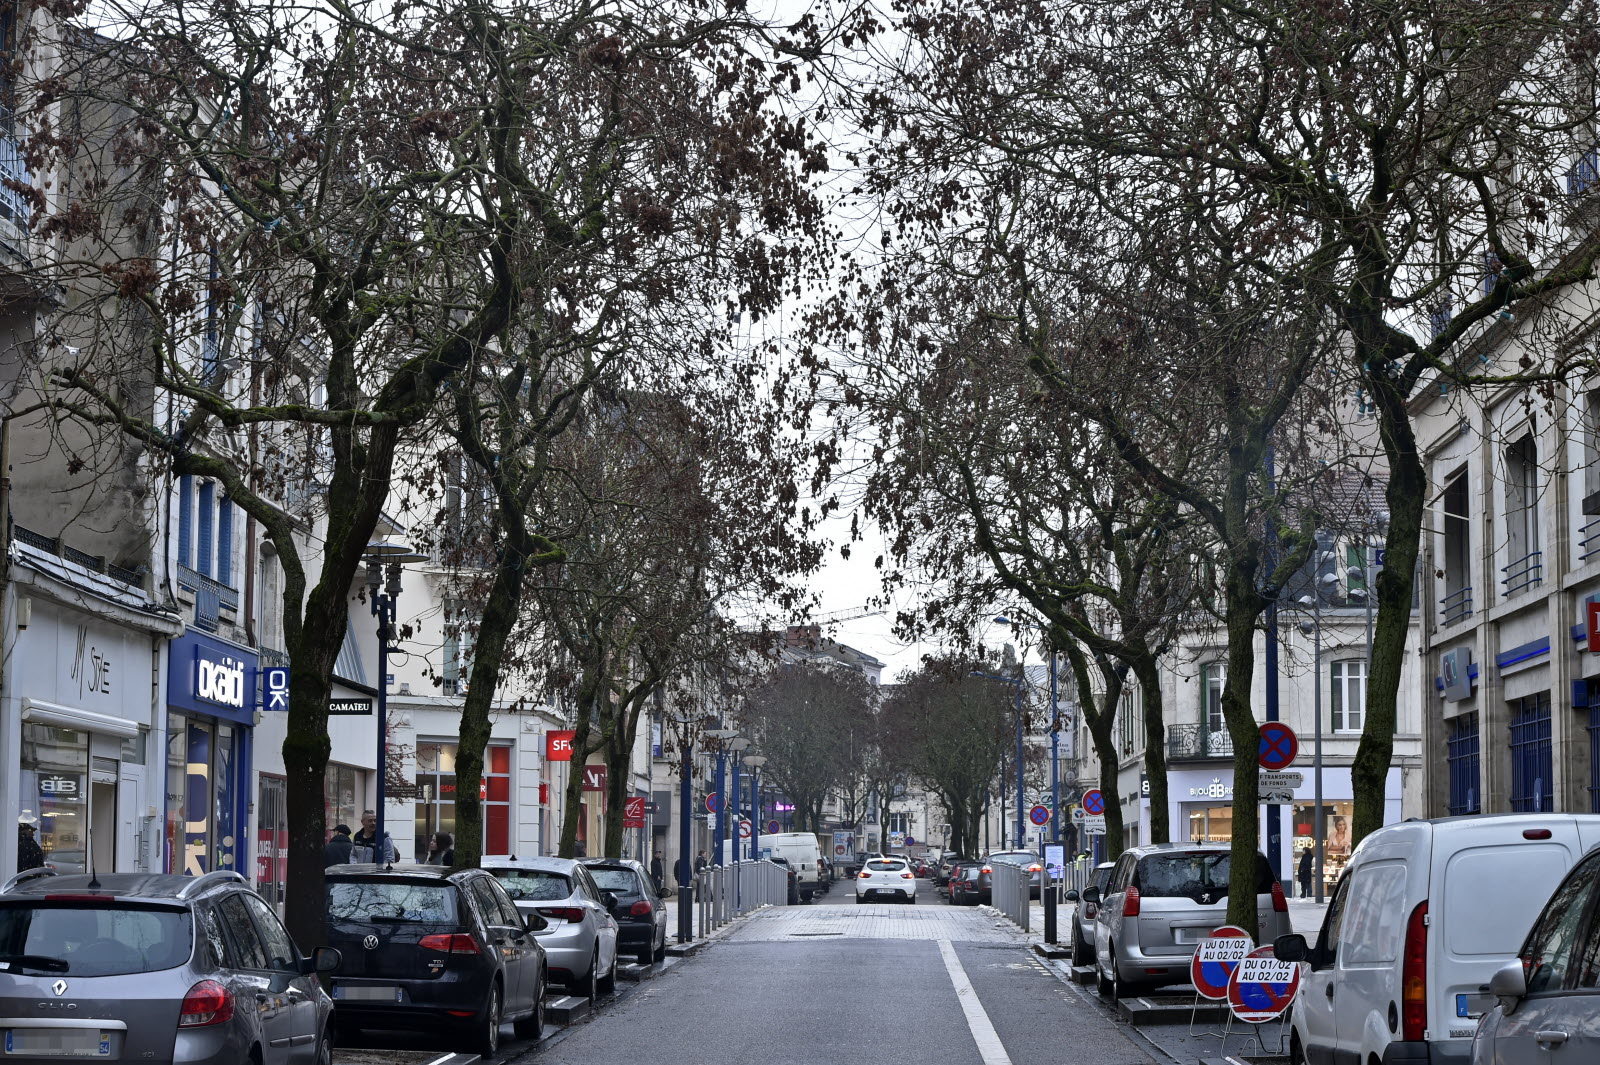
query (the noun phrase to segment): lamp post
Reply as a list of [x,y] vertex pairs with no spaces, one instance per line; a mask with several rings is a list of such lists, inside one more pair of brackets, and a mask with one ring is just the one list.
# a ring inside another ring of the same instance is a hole
[[1022,697],[1024,681],[1020,678],[1015,678],[974,670],[969,675],[998,681],[1013,685],[1016,690],[1015,694],[1017,719],[1016,738],[1016,800],[1014,849],[1019,850],[1023,848],[1025,837],[1023,805],[1024,797],[1023,764],[1024,766]]
[[378,662],[376,722],[376,762],[374,862],[386,865],[390,857],[385,846],[387,751],[387,668],[391,642],[395,637],[397,600],[402,588],[402,567],[405,563],[426,561],[428,557],[415,551],[407,544],[391,541],[369,543],[366,553],[366,581],[371,613],[377,619]]
[[760,823],[761,812],[760,805],[759,770],[767,761],[766,756],[755,754],[744,756],[743,763],[752,769],[752,794],[751,798],[752,816],[752,843],[751,858],[756,859],[760,857],[759,841],[761,828]]
[[693,939],[694,895],[692,873],[693,868],[692,853],[692,729],[697,722],[707,719],[709,715],[698,713],[672,715],[672,720],[679,725],[681,758],[680,775],[680,854],[673,873],[680,883],[677,939],[681,944]]
[[728,798],[724,788],[728,742],[738,736],[738,729],[717,729],[708,731],[707,735],[718,740],[717,749],[716,774],[714,787],[717,800],[713,856],[713,863],[719,865],[723,864],[723,842],[726,837],[726,814]]

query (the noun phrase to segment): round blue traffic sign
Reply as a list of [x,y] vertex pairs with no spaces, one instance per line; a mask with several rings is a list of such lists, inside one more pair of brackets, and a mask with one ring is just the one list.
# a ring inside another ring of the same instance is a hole
[[1093,816],[1103,815],[1105,811],[1105,799],[1102,791],[1098,789],[1092,789],[1085,792],[1082,798],[1081,804],[1086,814]]
[[1298,742],[1296,734],[1288,725],[1280,721],[1270,721],[1261,725],[1258,752],[1258,763],[1261,768],[1271,771],[1283,771],[1293,763],[1298,751]]
[[1050,812],[1048,807],[1043,805],[1034,805],[1029,812],[1029,819],[1036,826],[1044,826],[1050,821]]

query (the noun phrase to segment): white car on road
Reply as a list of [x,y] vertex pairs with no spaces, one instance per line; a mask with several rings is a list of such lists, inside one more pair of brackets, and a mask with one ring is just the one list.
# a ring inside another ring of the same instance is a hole
[[908,860],[898,857],[875,857],[867,860],[856,878],[856,900],[858,904],[883,899],[888,899],[916,904],[917,880]]

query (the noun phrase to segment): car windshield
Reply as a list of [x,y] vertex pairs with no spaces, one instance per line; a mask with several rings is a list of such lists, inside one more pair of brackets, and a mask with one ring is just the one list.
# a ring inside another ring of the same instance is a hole
[[640,888],[636,874],[632,869],[599,867],[590,866],[589,870],[596,883],[601,889],[619,894],[640,894]]
[[869,860],[866,864],[867,870],[878,872],[899,872],[905,870],[906,862],[896,859]]
[[378,921],[452,923],[456,920],[455,891],[452,886],[442,883],[417,883],[391,880],[371,881],[331,880],[327,883],[328,916],[335,921]]
[[[1185,897],[1204,902],[1214,902],[1229,890],[1230,856],[1228,852],[1207,851],[1150,855],[1138,861],[1135,881],[1143,897]],[[1257,894],[1271,891],[1271,877],[1264,859],[1257,857]]]
[[191,954],[193,921],[187,909],[99,903],[91,905],[70,902],[32,901],[0,903],[0,971],[67,974],[79,976],[107,976],[145,973],[174,968],[185,963]]
[[514,901],[550,901],[568,898],[572,893],[571,880],[559,872],[540,870],[491,869],[491,873],[500,880],[503,887]]

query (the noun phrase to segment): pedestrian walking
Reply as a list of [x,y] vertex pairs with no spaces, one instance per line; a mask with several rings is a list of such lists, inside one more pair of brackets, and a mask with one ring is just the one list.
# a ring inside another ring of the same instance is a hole
[[1309,897],[1313,894],[1312,890],[1313,874],[1313,851],[1309,847],[1302,851],[1298,865],[1298,877],[1301,897]]
[[430,837],[428,848],[423,864],[447,866],[453,866],[455,860],[453,849],[453,835],[448,832],[439,832]]
[[325,867],[347,864],[351,862],[353,844],[350,827],[342,823],[336,825],[332,836],[324,846]]
[[650,866],[650,877],[658,895],[662,893],[664,886],[664,863],[660,853],[656,852],[652,858]]
[[35,839],[36,827],[30,820],[19,820],[18,829],[18,857],[17,868],[18,872],[41,867],[45,864],[45,854]]
[[710,865],[705,852],[706,851],[702,850],[698,852],[694,867],[697,874],[703,871]]
[[362,829],[352,837],[353,851],[352,860],[373,862],[377,864],[393,863],[398,857],[390,835],[386,830],[383,834],[380,849],[375,838],[376,828],[376,818],[374,810],[365,810],[361,819]]

